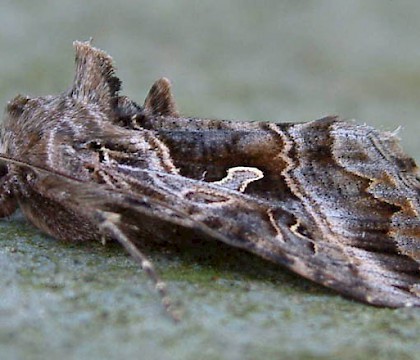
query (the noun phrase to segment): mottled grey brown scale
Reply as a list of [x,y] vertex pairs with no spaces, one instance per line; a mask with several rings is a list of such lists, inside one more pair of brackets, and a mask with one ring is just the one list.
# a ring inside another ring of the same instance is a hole
[[174,164],[180,171],[181,175],[199,180],[212,182],[221,180],[230,168],[238,166],[245,166],[259,168],[264,174],[264,178],[251,184],[246,188],[246,193],[266,200],[278,199],[280,201],[286,197],[292,196],[281,174],[282,170],[286,165],[279,155],[284,149],[284,145],[279,138],[265,129],[265,124],[257,123],[243,123],[242,129],[238,129],[238,124],[230,122],[231,126],[225,124],[223,130],[216,130],[219,121],[213,121],[213,129],[209,120],[196,120],[197,123],[203,123],[204,130],[199,131],[189,128],[187,121],[185,128],[172,130],[157,130],[158,137],[170,148]]
[[[406,254],[420,262],[420,231],[419,212],[420,208],[418,195],[420,184],[417,178],[415,162],[402,152],[393,135],[389,133],[382,134],[371,128],[358,125],[356,131],[350,132],[346,126],[334,131],[336,139],[334,153],[340,163],[347,169],[371,181],[368,192],[378,199],[397,207],[392,216],[390,224],[390,234],[399,251]],[[354,160],[362,155],[367,159],[361,164]],[[340,152],[340,147],[346,150]],[[365,149],[371,149],[368,153]]]
[[[345,295],[370,304],[389,307],[420,306],[420,285],[419,252],[420,244],[419,197],[420,189],[414,162],[403,153],[392,135],[330,117],[304,124],[279,124],[188,118],[180,117],[167,79],[159,79],[152,87],[142,107],[120,93],[120,84],[108,55],[86,43],[76,42],[76,72],[71,89],[57,96],[34,98],[20,96],[9,102],[0,135],[0,216],[9,216],[18,205],[32,223],[53,237],[71,241],[99,241],[110,238],[117,240],[146,271],[159,289],[165,288],[150,263],[136,247],[148,241],[185,243],[194,238],[218,241],[243,249],[284,266],[307,278],[336,290]],[[165,291],[160,291],[166,308],[170,308]]]
[[[317,137],[316,142],[309,140],[310,134],[305,138],[304,133],[294,133],[295,138],[300,144],[300,151],[308,151],[304,154],[300,154],[299,158],[307,160],[299,163],[292,173],[301,185],[302,192],[306,191],[305,198],[312,210],[315,206],[326,215],[325,218],[328,223],[325,229],[332,232],[331,241],[337,241],[341,236],[341,243],[351,245],[348,252],[351,262],[363,264],[375,261],[381,265],[377,269],[372,265],[372,272],[364,271],[366,277],[378,280],[378,274],[382,275],[382,285],[395,286],[410,293],[412,285],[407,285],[407,279],[413,279],[416,283],[418,276],[418,266],[413,255],[405,257],[401,254],[401,247],[393,240],[392,218],[401,209],[390,202],[381,201],[371,193],[371,186],[374,176],[360,178],[346,172],[339,172],[335,163],[335,158],[340,158],[341,152],[344,158],[351,156],[354,147],[349,146],[340,148],[341,143],[345,142],[359,133],[360,138],[357,146],[371,136],[373,129],[354,125],[348,136],[339,136],[333,146],[334,156],[330,154],[318,160],[318,154],[331,148],[331,138],[325,135],[323,139]],[[410,273],[402,283],[396,272],[386,270],[396,261],[400,262],[400,273]],[[369,154],[358,154],[353,158],[358,159],[364,159],[363,164],[354,159],[354,163],[362,168],[366,161],[367,168],[373,165],[367,161]],[[419,228],[417,224],[414,231],[417,235],[410,237],[410,250],[416,249],[416,237],[419,233]],[[317,167],[324,169],[323,175],[320,181],[316,179]],[[373,153],[376,146],[363,146],[364,152]],[[337,124],[326,121],[323,126],[333,126],[341,129]],[[334,187],[340,192],[335,197],[333,193]],[[337,163],[349,171],[342,161]],[[386,158],[381,154],[376,161]],[[323,162],[330,159],[326,167]],[[353,247],[361,249],[356,252]],[[348,124],[343,124],[344,129]],[[332,181],[337,181],[335,186]],[[307,124],[300,127],[308,127]]]
[[[379,201],[369,194],[367,190],[370,184],[369,180],[358,177],[351,173],[343,171],[341,165],[334,160],[331,153],[332,139],[329,132],[331,125],[336,123],[333,118],[322,120],[317,124],[318,128],[315,137],[311,124],[297,125],[289,131],[297,145],[296,156],[300,159],[289,175],[299,187],[298,191],[306,205],[313,213],[318,212],[325,215],[318,218],[321,226],[334,236],[343,236],[343,242],[373,251],[377,250],[387,251],[389,247],[395,249],[395,244],[391,239],[386,237],[390,224],[390,219],[396,209],[392,205]],[[375,235],[384,235],[382,241],[378,242]]]

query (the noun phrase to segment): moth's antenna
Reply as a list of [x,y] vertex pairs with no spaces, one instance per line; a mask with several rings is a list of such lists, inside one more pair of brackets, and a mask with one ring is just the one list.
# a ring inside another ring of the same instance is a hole
[[116,213],[101,211],[98,210],[97,213],[99,217],[100,225],[99,224],[100,229],[107,231],[107,235],[111,235],[111,237],[117,240],[128,252],[137,263],[141,266],[153,283],[161,298],[162,304],[167,312],[175,322],[180,322],[180,314],[174,309],[172,301],[168,294],[168,291],[166,283],[162,281],[151,262],[138,248],[133,242],[129,240],[125,234],[120,229],[117,224],[120,220],[120,215]]

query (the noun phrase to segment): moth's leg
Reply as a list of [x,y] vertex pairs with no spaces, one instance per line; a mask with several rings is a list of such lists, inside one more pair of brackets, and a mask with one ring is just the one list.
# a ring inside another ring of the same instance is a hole
[[12,177],[8,173],[7,166],[3,164],[0,164],[0,218],[6,217],[12,215],[18,207],[17,201],[13,193],[13,181]]
[[123,232],[118,225],[120,221],[120,214],[101,211],[97,211],[97,216],[100,222],[99,226],[105,233],[104,235],[110,236],[121,244],[141,267],[152,281],[161,298],[162,303],[165,309],[174,321],[177,322],[180,320],[180,316],[174,307],[172,301],[168,295],[168,291],[166,283],[161,280],[153,265],[150,261]]

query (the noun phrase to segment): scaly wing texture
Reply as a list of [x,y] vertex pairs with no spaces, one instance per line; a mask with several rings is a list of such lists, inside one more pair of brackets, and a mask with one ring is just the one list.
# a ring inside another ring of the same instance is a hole
[[[299,197],[307,210],[316,221],[317,228],[322,231],[322,238],[341,249],[341,254],[348,265],[346,271],[354,283],[349,289],[363,288],[367,284],[370,288],[362,291],[364,300],[374,304],[391,306],[420,305],[420,273],[419,269],[420,229],[418,218],[418,210],[419,183],[414,162],[403,153],[392,134],[377,131],[367,126],[327,120],[293,126],[289,131],[295,153],[289,167],[284,173],[286,179],[295,195]],[[336,284],[332,286],[344,291],[343,285]]]
[[[241,247],[273,261],[283,264],[301,275],[353,297],[376,305],[397,306],[419,305],[418,230],[414,216],[410,223],[411,237],[405,238],[404,248],[398,244],[394,218],[403,210],[373,193],[380,178],[362,176],[349,166],[351,158],[364,158],[363,166],[369,167],[368,156],[376,156],[379,146],[361,143],[376,135],[388,147],[393,148],[394,158],[380,164],[376,158],[373,163],[402,177],[394,180],[395,194],[407,199],[408,191],[415,192],[418,185],[413,169],[404,169],[412,162],[402,154],[391,135],[379,133],[369,127],[344,123],[331,117],[306,124],[280,126],[273,124],[258,125],[260,129],[269,129],[273,135],[282,135],[283,147],[271,156],[280,159],[276,166],[263,167],[258,161],[242,165],[231,144],[231,156],[225,156],[227,171],[224,178],[211,182],[188,176],[188,169],[183,168],[183,175],[173,172],[142,169],[136,153],[119,152],[112,145],[112,139],[108,140],[108,161],[98,164],[103,181],[110,181],[109,185],[135,196],[146,195],[182,212],[191,225],[181,223],[177,225],[196,228],[209,236],[234,246]],[[168,240],[175,237],[168,226],[157,225],[156,219],[165,219],[158,212],[154,219],[138,220],[137,242],[147,232],[155,237]],[[225,130],[211,131],[203,136],[197,148],[189,148],[191,159],[199,156],[196,152],[204,147],[210,147],[215,133],[221,147],[230,132]],[[365,154],[353,154],[346,149],[346,134],[336,134],[345,129],[350,130],[350,138],[360,136],[358,143]],[[169,133],[155,142],[157,153],[170,151],[174,146],[169,143]],[[258,132],[249,130],[248,143],[250,149],[259,142]],[[285,187],[290,191],[266,198],[262,189],[268,194]],[[136,221],[126,210],[123,223],[135,225]],[[124,139],[118,138],[118,144],[124,143]],[[257,185],[264,181],[263,189]],[[284,184],[272,183],[273,179]],[[182,241],[181,235],[176,241]],[[132,239],[136,241],[135,232]]]

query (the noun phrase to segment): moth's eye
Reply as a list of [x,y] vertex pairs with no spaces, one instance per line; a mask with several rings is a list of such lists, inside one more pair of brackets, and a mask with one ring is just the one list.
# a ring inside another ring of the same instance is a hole
[[88,143],[87,142],[87,147],[88,149],[97,150],[101,149],[102,146],[100,142],[96,140],[93,140]]

